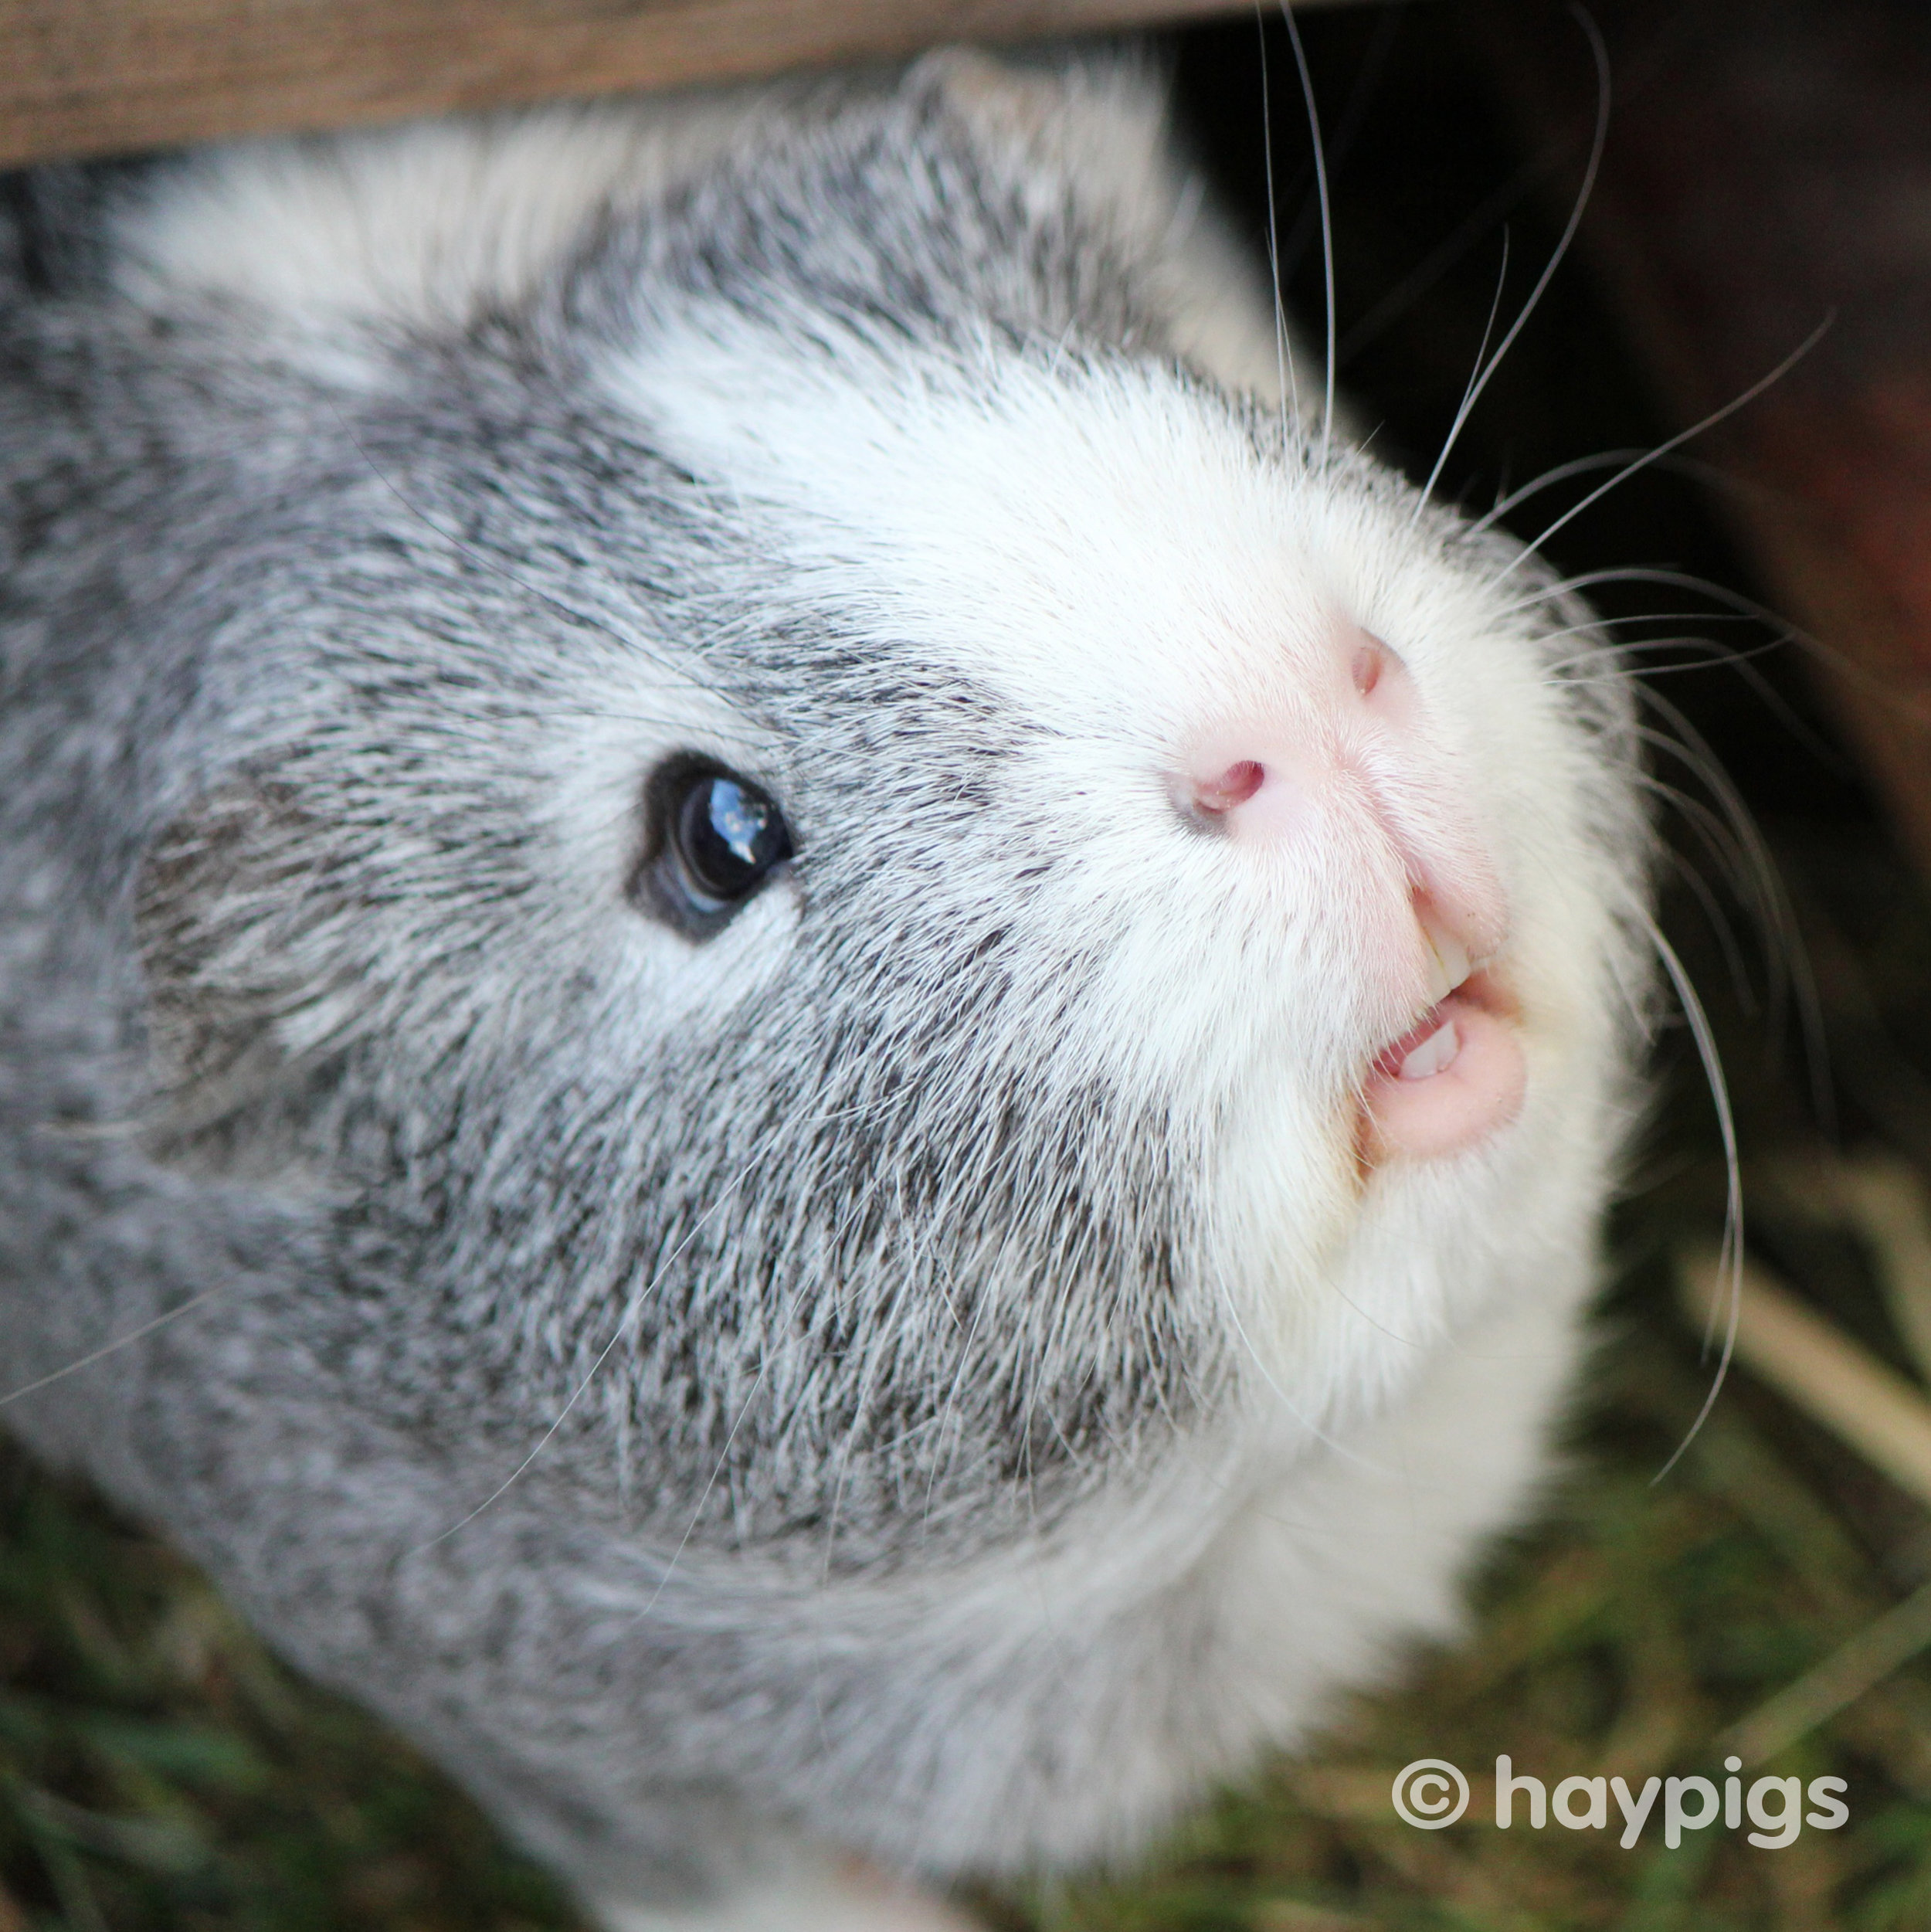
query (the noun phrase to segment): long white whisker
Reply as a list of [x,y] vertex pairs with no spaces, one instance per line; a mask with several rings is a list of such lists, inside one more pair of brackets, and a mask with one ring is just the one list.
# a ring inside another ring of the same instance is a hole
[[1720,1357],[1709,1390],[1687,1433],[1652,1480],[1652,1487],[1668,1475],[1700,1432],[1723,1386],[1733,1354],[1740,1312],[1744,1227],[1739,1160],[1733,1114],[1713,1034],[1705,1010],[1684,966],[1648,909],[1638,905],[1631,908],[1632,915],[1647,935],[1672,984],[1696,1045],[1717,1116],[1725,1153],[1726,1180],[1726,1218],[1719,1261],[1719,1278],[1727,1284],[1727,1312]]
[[[1374,90],[1380,79],[1393,42],[1403,23],[1404,10],[1396,6],[1380,9],[1374,38],[1359,68],[1335,132],[1325,143],[1331,185],[1339,176],[1342,164],[1366,124]],[[1320,205],[1308,204],[1291,230],[1282,251],[1284,276],[1291,280],[1309,237],[1319,227]]]
[[684,1551],[701,1521],[708,1501],[729,1460],[736,1435],[751,1409],[767,1373],[769,1363],[761,1361],[753,1380],[684,1530],[670,1555],[651,1596],[637,1612],[634,1621],[641,1622],[650,1617],[673,1577]]
[[1814,328],[1808,337],[1765,375],[1729,402],[1658,445],[1655,450],[1635,459],[1556,518],[1490,579],[1492,586],[1498,585],[1528,557],[1540,549],[1551,537],[1624,481],[1746,406],[1777,382],[1802,359],[1835,322],[1834,310]]
[[[1835,1120],[1821,1000],[1804,936],[1773,855],[1754,818],[1707,743],[1678,707],[1655,690],[1640,686],[1644,701],[1669,723],[1677,736],[1655,734],[1651,742],[1668,748],[1685,762],[1716,799],[1743,861],[1739,889],[1744,889],[1763,926],[1773,1015],[1775,1018],[1786,993],[1795,1004],[1813,1100],[1820,1122],[1827,1127]],[[1739,664],[1739,671],[1749,676],[1751,667]]]
[[1739,877],[1744,865],[1743,851],[1718,812],[1686,792],[1652,775],[1642,774],[1635,779],[1641,788],[1679,813],[1698,842],[1730,881]]
[[1516,318],[1487,365],[1467,392],[1417,503],[1417,515],[1430,497],[1477,402],[1537,307],[1574,239],[1597,178],[1607,137],[1610,92],[1607,51],[1599,29],[1587,14],[1577,8],[1576,15],[1588,38],[1597,68],[1598,97],[1595,131],[1584,175],[1563,232]]
[[1489,511],[1467,525],[1459,535],[1463,541],[1480,535],[1525,501],[1560,483],[1597,470],[1629,462],[1645,454],[1644,450],[1625,448],[1573,459],[1551,467],[1497,501]]
[[1325,389],[1320,464],[1324,471],[1328,463],[1335,413],[1337,331],[1334,246],[1327,163],[1310,69],[1290,0],[1281,0],[1281,10],[1298,68],[1312,146],[1322,238],[1325,314]]
[[[1564,686],[1610,681],[1635,681],[1641,688],[1651,678],[1734,666],[1741,668],[1755,658],[1780,649],[1787,640],[1779,638],[1743,648],[1721,644],[1702,634],[1685,633],[1632,640],[1607,647],[1598,645],[1544,664],[1546,681]],[[1742,623],[1750,621],[1739,616],[1691,612],[1638,613],[1623,619],[1602,619],[1542,633],[1542,642],[1589,634],[1614,625],[1686,621]],[[1641,663],[1633,661],[1667,651],[1684,654],[1680,658],[1668,661]]]
[[[1746,1010],[1755,1010],[1756,1003],[1741,946],[1735,931],[1709,884],[1683,853],[1665,847],[1661,858],[1698,901],[1718,942],[1740,1004]],[[1675,789],[1651,779],[1642,781],[1645,789],[1682,813],[1703,844],[1726,867],[1729,862],[1719,843],[1719,822],[1705,808]]]
[[[1876,682],[1841,653],[1755,600],[1727,586],[1688,572],[1661,567],[1629,565],[1590,571],[1552,584],[1506,607],[1505,614],[1514,614],[1576,591],[1607,583],[1651,583],[1692,590],[1728,607],[1738,616],[1754,620],[1778,633],[1771,649],[1786,643],[1795,643],[1836,672],[1879,695]],[[1841,755],[1820,738],[1756,672],[1747,660],[1758,653],[1730,653],[1729,660],[1787,729],[1830,769],[1841,772],[1848,769]],[[1886,686],[1881,694],[1895,702],[1896,692]]]
[[116,1337],[63,1367],[0,1396],[0,1408],[29,1396],[105,1359],[220,1296],[226,1292],[222,1288],[203,1290],[124,1334]]
[[1443,451],[1422,494],[1417,497],[1410,519],[1410,529],[1422,514],[1450,449],[1473,402],[1478,379],[1483,373],[1485,358],[1505,290],[1510,260],[1510,236],[1505,228],[1495,288],[1474,362]]
[[[528,1455],[490,1494],[450,1527],[405,1553],[411,1555],[446,1540],[490,1507],[517,1482],[548,1446],[621,1340],[631,1331],[633,1322],[674,1263],[762,1162],[788,1123],[783,1123],[764,1136],[750,1158],[729,1180],[642,1288],[628,1299],[610,1336]],[[835,1112],[822,1118],[830,1120],[840,1116]]]
[[1345,1460],[1379,1472],[1383,1467],[1333,1435],[1317,1416],[1306,1413],[1295,1402],[1265,1363],[1241,1319],[1236,1300],[1217,1261],[1213,1268],[1215,1288],[1238,1341],[1252,1366],[1290,1417],[1308,1431],[1311,1438]]
[[1644,700],[1673,728],[1675,736],[1639,726],[1639,736],[1682,762],[1715,798],[1747,864],[1737,885],[1754,901],[1756,910],[1779,937],[1787,936],[1788,917],[1773,860],[1746,806],[1705,740],[1679,708],[1659,693],[1646,690]]
[[1539,586],[1532,593],[1505,607],[1502,614],[1511,615],[1573,593],[1609,583],[1651,583],[1697,592],[1743,616],[1753,617],[1770,628],[1784,631],[1793,640],[1814,643],[1806,633],[1789,625],[1765,606],[1713,580],[1667,566],[1634,565],[1600,567]]
[[1299,420],[1298,379],[1294,358],[1288,351],[1285,307],[1281,284],[1271,112],[1271,94],[1265,21],[1261,0],[1254,0],[1261,85],[1264,156],[1268,219],[1267,236],[1273,307],[1278,391],[1281,398],[1282,454],[1284,461],[1291,443],[1291,420]]
[[1353,324],[1340,344],[1340,360],[1343,368],[1386,329],[1389,324],[1432,288],[1499,221],[1505,220],[1533,192],[1541,181],[1567,161],[1581,143],[1570,138],[1552,143],[1522,165],[1508,180],[1483,199],[1469,215]]
[[613,1351],[630,1330],[632,1316],[681,1255],[747,1178],[757,1170],[775,1132],[731,1180],[687,1233],[615,1324],[613,1333],[528,1453],[488,1496],[446,1530],[403,1553],[410,1556],[445,1542],[495,1504],[534,1464],[553,1440]]
[[[1466,526],[1459,535],[1464,540],[1477,537],[1524,501],[1574,477],[1626,463],[1644,453],[1641,449],[1632,447],[1604,452],[1556,464],[1502,498],[1489,511]],[[1773,498],[1776,492],[1751,480],[1732,474],[1716,463],[1658,448],[1651,451],[1652,467],[1689,478],[1710,489],[1760,501]]]

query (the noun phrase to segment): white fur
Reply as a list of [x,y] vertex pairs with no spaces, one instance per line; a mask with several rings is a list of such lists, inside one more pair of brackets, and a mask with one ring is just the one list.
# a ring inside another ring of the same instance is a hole
[[645,114],[612,105],[558,107],[492,121],[413,125],[351,138],[275,138],[214,148],[195,157],[158,198],[132,205],[120,222],[120,284],[135,297],[164,301],[184,291],[259,304],[298,329],[325,336],[372,322],[412,328],[458,324],[487,304],[514,303],[554,267],[600,210],[633,208],[662,197],[724,151],[766,97],[749,90],[727,96],[667,97]]

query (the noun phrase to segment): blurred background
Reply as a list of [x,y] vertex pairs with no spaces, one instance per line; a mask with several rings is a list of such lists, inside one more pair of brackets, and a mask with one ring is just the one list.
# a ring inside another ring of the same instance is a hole
[[[1613,1227],[1599,1348],[1543,1516],[1481,1570],[1464,1642],[1410,1657],[1383,1689],[1344,1704],[1308,1752],[1192,1820],[1145,1869],[973,1901],[1010,1932],[1276,1932],[1329,1927],[1931,1927],[1931,1238],[1921,1179],[1931,1164],[1931,12],[1914,0],[1417,1],[1312,8],[1296,15],[1328,166],[1339,378],[1376,453],[1425,477],[1495,347],[1561,258],[1453,440],[1437,487],[1478,514],[1508,499],[1502,521],[1587,588],[1644,691],[1658,808],[1669,837],[1663,928],[1707,1014],[1739,1149],[1755,1307],[1723,1387],[1684,1293],[1726,1227],[1728,1173],[1712,1079],[1680,1014],[1658,1041],[1658,1095]],[[554,1927],[572,1924],[568,1905],[409,1750],[278,1666],[177,1557],[0,1442],[0,1932]],[[1178,115],[1201,168],[1265,255],[1305,341],[1325,338],[1327,267],[1303,79],[1285,23],[1269,9],[1169,32]],[[1616,1831],[1495,1829],[1484,1776],[1500,1751],[1538,1775],[1721,1775],[1726,1753],[1777,1775],[1842,1777],[1849,1822],[1766,1852],[1721,1828],[1620,1849]],[[1393,1774],[1422,1756],[1461,1764],[1476,1790],[1461,1824],[1422,1833],[1392,1811]]]

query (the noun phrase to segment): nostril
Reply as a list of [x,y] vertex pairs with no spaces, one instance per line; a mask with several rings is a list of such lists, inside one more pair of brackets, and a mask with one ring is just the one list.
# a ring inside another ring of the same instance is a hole
[[1213,814],[1224,813],[1246,802],[1259,790],[1267,778],[1264,768],[1257,761],[1245,759],[1230,764],[1216,778],[1194,782],[1193,802],[1196,810]]
[[1378,640],[1371,639],[1363,643],[1354,653],[1351,668],[1352,681],[1359,694],[1366,697],[1371,694],[1380,684],[1386,664],[1387,651]]

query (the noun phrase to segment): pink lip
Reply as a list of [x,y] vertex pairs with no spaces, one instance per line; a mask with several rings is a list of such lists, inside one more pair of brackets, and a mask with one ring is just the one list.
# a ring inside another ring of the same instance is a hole
[[1520,1041],[1511,1020],[1495,1008],[1502,1003],[1483,976],[1478,976],[1433,1008],[1414,1027],[1378,1055],[1365,1087],[1363,1159],[1370,1166],[1396,1155],[1424,1160],[1444,1158],[1479,1144],[1512,1121],[1521,1110],[1527,1073]]

